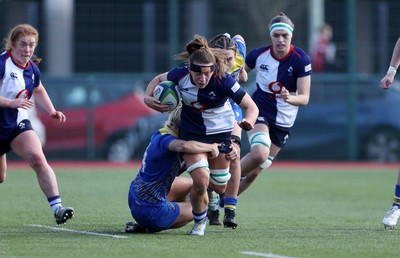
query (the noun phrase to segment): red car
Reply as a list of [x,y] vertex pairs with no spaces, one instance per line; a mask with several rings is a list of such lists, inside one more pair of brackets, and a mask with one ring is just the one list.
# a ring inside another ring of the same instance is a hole
[[48,114],[39,109],[39,117],[46,129],[46,140],[44,151],[49,159],[103,159],[113,161],[127,161],[131,159],[132,149],[126,140],[126,136],[131,127],[142,117],[152,114],[156,112],[145,105],[143,101],[143,89],[134,90],[135,81],[128,79],[102,78],[92,82],[86,78],[71,78],[46,78],[42,80],[45,87],[57,110],[63,111],[67,118],[66,123],[60,125],[57,120],[50,118]]

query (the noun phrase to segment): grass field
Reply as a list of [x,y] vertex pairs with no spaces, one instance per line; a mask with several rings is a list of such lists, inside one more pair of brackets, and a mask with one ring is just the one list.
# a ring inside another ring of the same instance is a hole
[[40,190],[34,173],[27,168],[10,166],[6,183],[0,185],[0,257],[202,257],[240,258],[253,257],[288,258],[295,257],[399,257],[400,230],[385,230],[381,223],[384,214],[391,204],[397,172],[395,167],[363,166],[342,166],[333,163],[320,166],[294,165],[281,167],[277,161],[270,170],[264,172],[252,187],[239,198],[237,214],[239,225],[236,230],[226,229],[221,226],[207,226],[206,235],[198,237],[186,235],[192,226],[146,235],[126,235],[123,231],[126,221],[132,221],[127,202],[127,193],[130,182],[138,169],[115,166],[78,166],[71,169],[56,167],[63,205],[75,207],[75,217],[65,225],[57,227],[47,202]]

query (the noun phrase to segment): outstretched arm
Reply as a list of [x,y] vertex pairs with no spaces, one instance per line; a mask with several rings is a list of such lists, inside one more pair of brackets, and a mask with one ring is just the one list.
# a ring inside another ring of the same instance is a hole
[[188,141],[182,140],[176,139],[178,140],[174,140],[170,143],[169,148],[171,151],[187,153],[194,154],[204,153],[208,153],[210,158],[214,158],[218,156],[219,154],[218,143],[208,144],[195,141]]
[[53,104],[48,95],[47,92],[42,84],[41,82],[38,87],[36,87],[33,93],[36,101],[37,101],[40,106],[44,108],[47,113],[53,118],[58,119],[59,123],[63,123],[67,120],[66,119],[65,115],[60,111],[58,111],[54,108]]

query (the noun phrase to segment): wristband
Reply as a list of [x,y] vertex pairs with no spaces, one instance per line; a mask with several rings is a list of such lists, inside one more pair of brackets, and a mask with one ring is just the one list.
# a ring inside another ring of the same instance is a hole
[[397,72],[395,67],[391,66],[390,65],[387,71],[387,74],[390,75],[395,75],[396,73]]

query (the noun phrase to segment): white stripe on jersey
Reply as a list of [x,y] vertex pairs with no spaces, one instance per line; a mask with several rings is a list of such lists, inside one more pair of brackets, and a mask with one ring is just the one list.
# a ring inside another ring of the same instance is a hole
[[202,113],[202,117],[206,128],[206,133],[207,135],[211,134],[215,134],[229,132],[233,130],[234,120],[234,116],[231,104],[228,99],[222,107],[204,110]]

